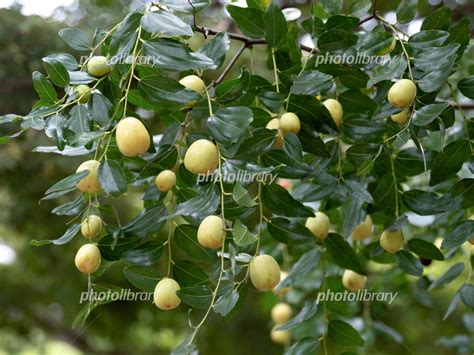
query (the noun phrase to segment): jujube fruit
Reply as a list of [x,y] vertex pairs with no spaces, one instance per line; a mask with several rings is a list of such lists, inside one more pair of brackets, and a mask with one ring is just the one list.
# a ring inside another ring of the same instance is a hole
[[321,212],[316,212],[314,217],[309,217],[306,221],[305,225],[312,233],[317,239],[322,240],[326,239],[328,235],[329,231],[330,222],[328,217],[325,213]]
[[404,109],[404,110],[396,114],[391,115],[391,117],[390,117],[392,121],[397,123],[400,124],[404,124],[408,121],[410,113],[409,109]]
[[89,99],[91,94],[91,90],[89,86],[87,85],[82,85],[84,84],[75,86],[74,91],[77,95],[78,101],[83,104],[87,103]]
[[394,106],[398,108],[406,108],[410,107],[413,103],[415,99],[417,90],[414,82],[408,79],[401,79],[392,85],[388,93],[388,101]]
[[291,332],[288,330],[278,330],[274,329],[277,327],[274,327],[271,331],[270,336],[273,342],[278,343],[276,344],[284,345],[290,342],[291,338]]
[[154,292],[154,302],[157,307],[162,310],[169,310],[177,308],[180,305],[181,301],[176,292],[181,289],[180,288],[179,284],[174,280],[170,278],[164,278],[159,281],[155,287]]
[[188,75],[179,80],[179,83],[185,87],[196,92],[202,96],[205,94],[206,90],[205,84],[201,78],[195,75]]
[[87,274],[91,274],[95,272],[99,268],[101,261],[101,254],[99,248],[94,244],[90,243],[82,246],[78,251],[75,257],[75,264],[78,270],[82,273]]
[[341,126],[343,122],[343,110],[342,106],[339,101],[338,101],[334,99],[328,99],[323,102],[323,105],[326,107],[330,114],[337,127]]
[[212,142],[208,140],[204,139],[199,139],[191,144],[188,149],[185,155],[184,160],[184,164],[187,169],[188,170],[195,174],[206,174],[213,171],[217,168],[219,161],[219,156],[218,151],[216,145]]
[[291,133],[297,134],[300,131],[301,127],[300,121],[297,115],[293,113],[289,112],[287,112],[282,115],[279,122],[279,126],[280,130],[283,134],[284,135]]
[[87,63],[87,69],[88,73],[94,76],[103,76],[107,74],[111,71],[111,66],[107,63],[108,61],[106,57],[102,56],[92,56]]
[[218,216],[211,215],[206,217],[199,225],[197,233],[197,237],[199,244],[207,248],[216,249],[220,248],[223,244],[225,239],[226,231],[225,224],[222,218]]
[[292,314],[292,310],[290,305],[284,302],[280,302],[274,306],[273,307],[271,311],[271,318],[274,323],[278,325],[286,322],[291,319]]
[[373,231],[373,223],[371,218],[370,215],[367,215],[364,221],[356,226],[351,235],[352,240],[363,240],[368,238],[372,235]]
[[261,291],[268,291],[272,290],[277,286],[280,281],[280,269],[278,264],[272,256],[268,255],[260,255],[253,258],[249,266],[250,277],[251,281],[255,288]]
[[76,185],[78,189],[82,192],[92,193],[96,193],[101,191],[101,186],[98,177],[98,170],[100,162],[96,160],[89,160],[84,162],[80,165],[76,171],[76,173],[86,170],[89,170],[89,173],[82,179]]
[[342,277],[342,283],[345,288],[351,291],[355,292],[365,287],[367,281],[367,277],[363,275],[361,275],[351,270],[345,270]]
[[118,148],[123,155],[129,157],[133,157],[141,155],[149,149],[151,141],[149,133],[141,121],[133,117],[126,117],[117,124],[116,131],[116,139]]
[[93,238],[97,237],[100,233],[102,226],[102,221],[100,217],[96,215],[89,215],[81,224],[81,231],[82,235],[86,238]]
[[403,239],[403,234],[401,230],[393,231],[385,230],[382,234],[379,241],[382,248],[386,251],[390,253],[396,253],[401,247],[403,243],[404,237]]
[[175,186],[176,182],[176,176],[174,172],[170,170],[164,170],[159,173],[155,179],[155,184],[158,190],[162,192],[167,192],[171,190]]

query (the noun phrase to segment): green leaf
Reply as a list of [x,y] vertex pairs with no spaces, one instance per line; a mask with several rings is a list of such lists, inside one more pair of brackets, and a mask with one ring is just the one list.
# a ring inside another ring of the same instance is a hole
[[170,8],[178,12],[190,14],[197,12],[202,10],[210,5],[210,0],[194,0],[190,1],[186,0],[160,0],[160,3],[165,5]]
[[70,80],[69,74],[67,70],[64,65],[57,61],[49,60],[44,62],[45,67],[49,78],[56,86],[60,87],[64,87],[68,85]]
[[451,249],[455,248],[461,245],[468,240],[474,235],[474,221],[470,220],[466,220],[464,221],[458,222],[444,238],[441,246],[442,248]]
[[297,94],[317,95],[322,91],[332,88],[332,84],[333,76],[320,72],[316,70],[310,70],[305,72],[296,79],[291,87],[291,92]]
[[339,95],[339,100],[344,109],[344,113],[371,113],[376,110],[377,106],[373,99],[363,93],[359,90],[348,90]]
[[463,95],[471,99],[474,99],[474,76],[469,76],[471,77],[464,78],[458,82],[457,86]]
[[241,206],[248,207],[252,207],[257,205],[257,204],[249,195],[247,190],[238,182],[234,185],[234,187],[232,193],[232,197],[237,204]]
[[397,22],[402,23],[407,23],[411,21],[412,21],[416,14],[418,6],[418,0],[402,0],[398,6],[396,11],[397,17]]
[[53,86],[46,78],[41,72],[35,71],[32,75],[34,89],[38,94],[40,98],[49,102],[54,103],[57,99],[57,94]]
[[234,238],[236,245],[241,246],[245,246],[250,245],[256,242],[257,241],[257,237],[248,230],[247,226],[246,226],[237,218],[234,222],[232,230],[232,234]]
[[275,132],[264,128],[254,131],[252,136],[244,140],[239,147],[237,151],[237,156],[242,155],[250,157],[260,155],[267,151],[271,149],[275,140],[276,136]]
[[384,135],[388,128],[387,124],[383,121],[377,121],[370,119],[361,117],[357,118],[356,117],[344,120],[342,128],[343,134],[352,141],[359,142],[361,141],[371,143],[382,143],[383,141]]
[[185,225],[181,224],[176,227],[173,240],[177,247],[185,252],[188,256],[197,260],[209,263],[213,263],[217,257],[215,252],[211,250],[200,245],[197,239],[197,228],[190,225]]
[[404,192],[402,196],[404,204],[411,210],[416,213],[422,215],[430,215],[442,213],[456,208],[457,206],[451,198],[447,195],[440,197],[436,194],[432,192],[423,191],[414,189]]
[[216,140],[224,144],[236,143],[244,137],[248,131],[249,126],[253,119],[252,111],[246,107],[226,107],[219,110],[207,120],[207,126],[212,137]]
[[326,31],[319,37],[318,42],[318,47],[321,52],[334,51],[347,48],[352,46],[356,44],[359,38],[354,34],[338,29],[332,30]]
[[184,287],[177,291],[177,294],[181,301],[187,305],[193,308],[204,310],[208,309],[211,303],[212,299],[212,293],[211,289],[207,286],[194,286],[190,287]]
[[273,48],[278,48],[286,43],[288,29],[286,20],[281,10],[275,2],[271,1],[266,11],[265,11],[263,19],[265,27],[265,37],[267,44]]
[[268,230],[271,236],[276,240],[282,243],[293,245],[296,244],[315,244],[315,238],[313,234],[302,224],[296,221],[283,218],[273,218],[267,225]]
[[151,64],[156,68],[164,69],[168,71],[174,71],[179,72],[187,70],[206,69],[215,69],[216,67],[215,63],[208,57],[201,53],[190,51],[188,47],[182,43],[169,39],[161,39],[159,42],[155,41],[146,41],[143,46],[144,55],[153,58],[153,62]]
[[224,63],[225,57],[228,52],[230,48],[230,40],[229,35],[225,32],[220,32],[210,40],[209,40],[197,51],[200,53],[212,59],[214,62],[217,68],[219,67]]
[[304,322],[310,319],[315,316],[318,309],[318,305],[319,301],[309,301],[305,302],[304,306],[300,312],[294,317],[290,320],[277,327],[276,330],[290,330],[296,328]]
[[171,37],[178,36],[192,36],[193,32],[191,26],[184,22],[176,16],[168,12],[159,10],[147,13],[141,18],[141,24],[144,29],[148,32],[162,36],[167,36]]
[[52,210],[52,213],[59,215],[74,216],[78,214],[82,210],[85,200],[84,201],[84,196],[82,194],[75,200],[56,207]]
[[43,61],[48,61],[59,62],[65,66],[68,71],[73,71],[77,69],[78,69],[79,65],[75,57],[70,54],[66,53],[59,53],[55,54],[52,54],[47,56],[43,58]]
[[73,49],[81,51],[91,51],[91,41],[85,32],[79,29],[75,28],[66,28],[59,31],[59,36]]
[[197,195],[192,198],[177,205],[176,210],[175,208],[174,216],[187,216],[198,220],[203,218],[214,213],[218,208],[220,203],[219,194],[215,185],[214,184],[210,184],[201,189],[201,190]]
[[135,217],[128,223],[123,227],[124,232],[140,237],[144,237],[152,233],[157,232],[164,226],[166,217],[168,215],[168,211],[164,205],[157,205],[155,206],[147,207],[140,212],[140,214]]
[[398,266],[404,271],[408,274],[415,276],[421,276],[423,273],[423,267],[420,261],[412,254],[404,250],[398,250],[395,255]]
[[134,237],[120,237],[124,235],[117,229],[115,234],[110,234],[105,236],[99,241],[98,246],[100,250],[102,258],[106,260],[113,261],[121,259],[124,253],[137,247],[140,245],[141,239]]
[[295,342],[285,353],[285,355],[299,355],[314,354],[316,353],[319,346],[319,341],[318,339],[310,338],[304,338]]
[[464,284],[461,289],[460,292],[460,297],[464,304],[472,310],[474,310],[474,286],[471,284]]
[[444,257],[440,250],[434,245],[428,242],[421,239],[412,239],[408,241],[408,246],[410,250],[419,256],[422,257],[433,260],[444,260]]
[[324,9],[328,14],[335,15],[339,14],[342,10],[343,6],[343,0],[322,0],[321,3]]
[[440,154],[438,154],[434,160],[431,170],[430,183],[429,181],[430,186],[436,185],[446,180],[458,172],[461,168],[464,162],[470,159],[471,153],[468,140],[460,140],[451,143],[446,146]]
[[294,263],[287,277],[280,282],[278,286],[277,286],[279,290],[286,287],[292,286],[295,282],[309,273],[315,269],[320,259],[320,254],[314,247],[300,257],[298,261]]
[[296,134],[292,133],[288,134],[284,137],[283,147],[283,151],[287,154],[288,157],[292,159],[296,162],[302,163],[303,161],[303,156],[302,147],[301,143]]
[[300,202],[296,200],[282,187],[275,184],[273,184],[268,186],[264,186],[261,196],[262,197],[262,201],[265,207],[270,210],[273,214],[290,217],[309,217],[313,216],[313,212],[309,208],[305,206]]
[[415,111],[412,120],[413,124],[420,126],[424,126],[430,123],[441,115],[443,111],[445,111],[450,105],[447,103],[440,103],[438,104],[433,104],[424,106],[420,109]]
[[79,232],[80,228],[80,224],[72,224],[67,230],[60,238],[53,240],[38,240],[34,239],[30,241],[30,245],[37,246],[41,246],[49,244],[59,245],[63,245],[71,241],[78,232]]
[[452,266],[440,277],[433,282],[431,284],[428,289],[428,291],[441,287],[448,284],[458,277],[463,271],[464,269],[464,264],[462,263],[457,263]]
[[98,174],[100,184],[103,190],[108,193],[115,197],[118,197],[123,194],[127,192],[127,181],[124,170],[117,161],[111,160],[105,160],[100,164]]
[[136,265],[129,265],[123,269],[124,274],[128,281],[134,286],[141,290],[148,292],[153,292],[157,284],[162,277],[161,273],[157,270],[153,268]]
[[132,264],[138,265],[149,266],[155,264],[161,256],[163,251],[163,243],[156,241],[148,241],[138,247],[128,251],[121,256],[127,261]]
[[[332,257],[334,263],[345,269],[352,270],[362,275],[365,275],[365,271],[364,271],[358,258],[355,252],[344,238],[338,234],[330,233],[325,241],[325,245],[327,249]],[[343,258],[340,256],[344,256]]]
[[247,36],[254,38],[263,38],[265,35],[265,26],[263,18],[263,11],[258,9],[244,8],[237,6],[229,5],[226,9],[241,31]]
[[45,193],[45,195],[47,195],[67,190],[69,190],[76,187],[77,183],[90,173],[86,170],[74,174],[67,177],[58,182],[49,188]]
[[347,323],[340,320],[331,320],[328,325],[328,336],[331,341],[335,344],[343,346],[364,346],[365,342],[360,335],[352,326]]
[[173,276],[175,280],[179,283],[181,287],[188,287],[193,286],[204,285],[209,283],[209,278],[205,271],[200,267],[190,261],[179,261],[173,264]]
[[446,30],[449,28],[451,21],[451,11],[448,7],[444,6],[432,12],[425,18],[421,27],[421,30],[432,30],[437,29],[442,30]]
[[407,67],[407,61],[403,56],[399,55],[394,55],[387,66],[382,68],[377,74],[370,78],[367,85],[369,88],[382,81],[389,80],[396,77],[400,77],[405,71]]
[[228,315],[234,308],[237,304],[240,296],[238,291],[235,289],[230,289],[229,291],[222,294],[216,301],[216,302],[213,307],[214,312],[218,313],[219,314],[224,317]]

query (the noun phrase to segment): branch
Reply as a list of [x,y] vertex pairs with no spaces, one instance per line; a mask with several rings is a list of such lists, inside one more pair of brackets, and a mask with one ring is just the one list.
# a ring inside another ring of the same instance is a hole
[[233,57],[225,68],[217,79],[213,81],[212,86],[216,85],[222,82],[233,66],[235,64],[237,60],[247,47],[247,43],[244,43],[239,49]]

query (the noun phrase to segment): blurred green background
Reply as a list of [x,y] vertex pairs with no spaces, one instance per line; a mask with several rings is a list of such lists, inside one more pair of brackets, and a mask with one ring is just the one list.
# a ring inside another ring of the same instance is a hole
[[[0,148],[0,310],[0,353],[51,354],[107,353],[122,354],[167,354],[187,333],[187,312],[184,306],[174,312],[162,312],[149,302],[115,302],[100,308],[91,315],[84,328],[72,328],[73,321],[82,306],[79,303],[80,293],[87,290],[87,281],[84,275],[77,272],[74,265],[74,253],[83,242],[79,237],[65,246],[32,247],[28,244],[31,239],[54,239],[64,232],[67,219],[49,213],[60,201],[39,201],[48,187],[74,171],[82,159],[69,158],[35,153],[31,151],[36,145],[52,145],[43,135],[30,131]],[[0,115],[11,113],[26,114],[36,99],[31,82],[31,72],[42,69],[41,58],[51,53],[72,52],[56,34],[60,28],[77,26],[91,34],[96,27],[111,28],[130,7],[138,6],[141,1],[83,0],[73,1],[70,6],[56,9],[51,17],[24,16],[20,4],[14,4],[8,9],[0,9]],[[446,290],[433,292],[431,299],[420,294],[416,281],[395,272],[377,275],[400,293],[395,305],[381,310],[382,321],[398,331],[404,338],[404,343],[397,343],[385,335],[378,334],[370,354],[455,354],[463,351],[458,345],[472,337],[474,317],[462,306],[443,323],[442,318],[459,284],[455,282]],[[279,354],[284,349],[271,343],[269,336],[270,326],[269,311],[278,298],[272,294],[263,295],[251,290],[241,311],[229,322],[213,317],[199,338],[198,344],[202,354]],[[200,24],[217,29],[234,31],[220,4],[214,1],[215,5],[199,17]],[[452,9],[455,20],[467,15],[474,19],[474,1],[445,1]],[[123,265],[114,265],[103,278],[105,282],[132,289],[122,274]],[[131,192],[127,201],[121,201],[123,219],[131,218],[140,207],[139,194]],[[253,53],[254,71],[266,76],[265,57],[262,48],[254,48]],[[442,264],[435,261],[428,269],[428,273],[439,277],[453,262]],[[473,74],[473,48],[463,62],[463,72]],[[421,16],[428,14],[439,1],[422,1],[420,7]],[[381,12],[396,8],[399,0],[384,0],[378,5]],[[436,344],[441,337],[451,338],[457,335],[463,337],[454,342],[453,348]],[[281,5],[308,9],[308,1],[282,1]],[[192,48],[198,48],[204,39],[199,35],[189,41]],[[251,65],[248,51],[236,65]],[[2,127],[2,133],[14,133],[14,127]],[[209,73],[208,79],[216,78],[218,73]],[[383,281],[375,278],[373,285]]]

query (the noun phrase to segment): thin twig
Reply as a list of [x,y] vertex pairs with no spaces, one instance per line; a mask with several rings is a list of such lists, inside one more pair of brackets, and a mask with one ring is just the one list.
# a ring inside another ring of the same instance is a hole
[[217,85],[223,81],[226,76],[232,68],[238,59],[247,47],[247,43],[244,43],[239,49],[233,57],[225,68],[217,79],[213,81],[212,85]]

